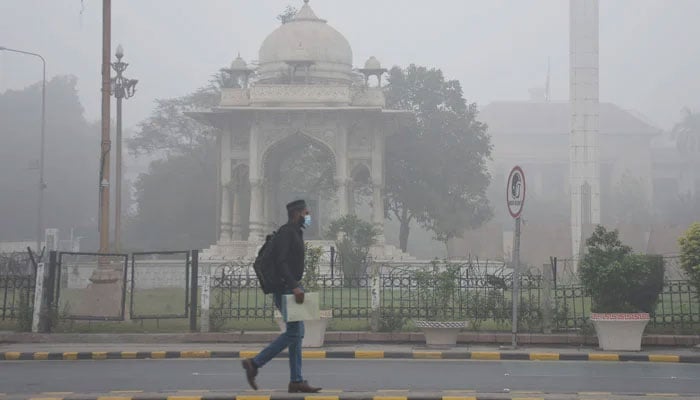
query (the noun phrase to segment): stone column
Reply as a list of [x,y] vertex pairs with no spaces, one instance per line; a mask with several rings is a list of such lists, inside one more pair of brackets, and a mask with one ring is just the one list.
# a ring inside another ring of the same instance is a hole
[[348,183],[347,160],[347,129],[345,128],[339,130],[336,139],[337,150],[336,151],[336,177],[335,175],[336,192],[338,199],[338,209],[339,217],[347,216],[349,211],[348,202]]
[[384,134],[381,128],[381,123],[376,123],[373,134],[371,168],[371,175],[373,190],[373,210],[372,221],[379,232],[377,240],[379,244],[385,244],[384,227],[384,222],[385,218],[383,190],[384,186]]
[[338,217],[343,217],[349,214],[348,198],[348,182],[346,177],[337,176],[335,180],[336,186],[336,191],[338,199]]
[[231,167],[231,132],[223,132],[221,142],[221,183],[221,211],[219,243],[229,243],[231,240],[231,229],[232,225],[231,216],[231,203],[230,194],[232,174]]
[[263,204],[261,168],[260,160],[261,156],[259,153],[259,141],[262,133],[254,123],[251,129],[249,144],[249,177],[251,194],[250,201],[250,205],[249,228],[250,226],[249,242],[261,242],[263,239],[263,214],[262,210]]
[[231,232],[232,240],[242,240],[241,213],[240,214],[242,196],[240,192],[243,186],[237,183],[234,187],[232,194],[232,230]]
[[384,229],[385,227],[384,220],[385,222],[385,215],[383,195],[383,185],[374,183],[373,186],[373,207],[372,222],[378,231],[377,242],[381,244],[385,243]]
[[264,237],[263,228],[264,228],[263,221],[263,203],[262,182],[259,180],[251,180],[250,184],[251,186],[250,217],[250,232],[249,241],[262,241]]

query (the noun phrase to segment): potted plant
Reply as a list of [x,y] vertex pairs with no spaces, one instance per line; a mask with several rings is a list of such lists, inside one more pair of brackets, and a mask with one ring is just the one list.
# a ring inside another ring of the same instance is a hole
[[460,320],[459,316],[455,319],[455,311],[458,311],[462,298],[462,292],[459,287],[460,267],[447,264],[442,271],[437,263],[433,263],[433,269],[429,271],[418,271],[415,276],[417,288],[417,302],[421,319],[414,320],[414,324],[424,333],[427,347],[452,347],[456,345],[459,332],[466,328],[467,324],[466,320]]
[[[318,292],[320,288],[319,284],[320,272],[320,263],[323,253],[323,248],[310,245],[305,242],[305,272],[301,283],[306,292]],[[313,348],[323,347],[325,339],[325,335],[328,323],[332,316],[332,310],[321,310],[319,320],[304,321],[305,332],[302,347]],[[281,331],[285,332],[286,326],[279,311],[275,310],[275,319]]]
[[591,319],[596,331],[600,347],[604,350],[627,351],[639,351],[644,330],[656,305],[664,283],[664,262],[662,257],[634,254],[631,248],[622,244],[617,231],[607,231],[603,226],[598,226],[591,237],[586,242],[586,250],[579,267],[579,277],[586,292],[592,298]]

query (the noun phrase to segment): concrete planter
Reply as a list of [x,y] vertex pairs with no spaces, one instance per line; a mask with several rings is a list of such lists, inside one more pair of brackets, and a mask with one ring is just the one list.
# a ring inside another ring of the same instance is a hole
[[424,334],[427,347],[454,347],[457,343],[458,334],[467,326],[467,322],[441,322],[417,320],[413,322]]
[[591,313],[591,319],[596,331],[599,343],[599,347],[607,351],[640,351],[643,332],[650,319],[648,313],[629,313],[605,314]]
[[[323,347],[325,340],[325,335],[328,323],[332,316],[332,310],[320,310],[321,318],[317,320],[304,321],[305,334],[302,343],[302,347],[307,348],[316,348]],[[286,328],[286,325],[281,315],[278,311],[275,311],[275,320],[281,332],[285,332]]]

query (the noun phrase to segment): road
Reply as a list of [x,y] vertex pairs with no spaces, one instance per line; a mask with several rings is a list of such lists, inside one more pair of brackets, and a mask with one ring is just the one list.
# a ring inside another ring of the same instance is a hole
[[[351,391],[371,391],[395,389],[408,389],[418,391],[473,390],[480,392],[501,393],[506,389],[513,391],[539,391],[547,393],[609,392],[622,394],[665,393],[700,394],[700,364],[678,364],[618,362],[457,361],[435,360],[305,360],[305,378],[315,385],[322,385],[325,389]],[[0,362],[0,392],[11,395],[53,392],[98,393],[134,390],[150,392],[170,391],[227,390],[238,392],[248,389],[238,360],[180,360],[47,361]],[[277,359],[262,369],[258,381],[263,389],[285,389],[288,380],[287,361]]]

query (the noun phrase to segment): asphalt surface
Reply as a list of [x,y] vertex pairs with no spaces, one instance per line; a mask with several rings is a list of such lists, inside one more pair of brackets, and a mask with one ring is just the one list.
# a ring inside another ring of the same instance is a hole
[[[607,392],[625,394],[665,393],[700,394],[700,365],[626,362],[596,362],[480,361],[354,360],[304,360],[305,377],[313,384],[332,390],[355,391],[372,391],[398,389],[422,391],[469,390],[480,392],[501,393],[505,391],[537,391],[547,393]],[[10,395],[54,392],[101,393],[136,390],[150,392],[175,391],[220,390],[239,392],[248,389],[239,360],[131,360],[89,361],[21,361],[0,363],[0,392]],[[286,360],[275,360],[259,372],[258,382],[262,389],[273,390],[285,389],[288,381],[288,368]]]

